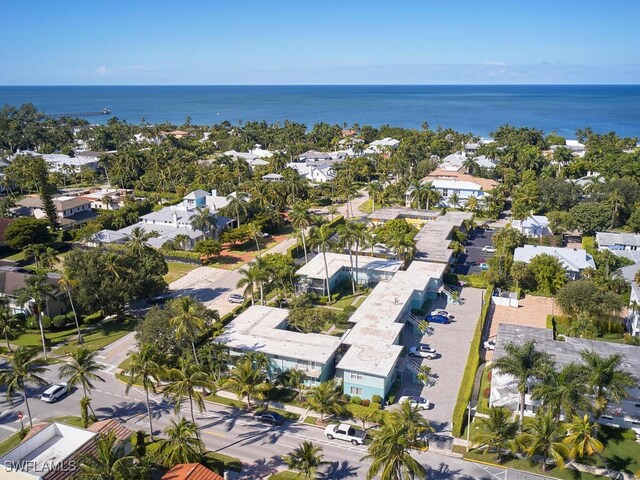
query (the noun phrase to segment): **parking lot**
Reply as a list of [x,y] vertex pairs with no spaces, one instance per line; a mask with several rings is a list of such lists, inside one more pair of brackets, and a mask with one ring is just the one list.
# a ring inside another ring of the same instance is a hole
[[[451,429],[451,419],[468,355],[469,348],[478,319],[481,308],[483,290],[465,287],[460,292],[460,298],[464,300],[462,305],[447,305],[445,295],[430,304],[430,310],[438,308],[445,309],[456,318],[449,324],[430,324],[434,332],[430,335],[408,334],[404,336],[404,345],[408,348],[419,343],[430,344],[440,355],[433,360],[418,358],[406,357],[403,373],[403,379],[399,395],[417,395],[428,399],[433,406],[423,413],[437,433],[448,433]],[[420,364],[430,366],[434,375],[435,385],[428,387],[415,382],[415,370]]]
[[492,238],[494,230],[475,229],[470,235],[465,246],[466,253],[460,256],[455,266],[455,273],[464,275],[481,272],[478,265],[494,254],[482,252],[483,247],[492,245]]

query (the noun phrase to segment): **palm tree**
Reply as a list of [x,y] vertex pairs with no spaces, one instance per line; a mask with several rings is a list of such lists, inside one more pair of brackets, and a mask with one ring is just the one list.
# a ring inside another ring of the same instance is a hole
[[335,380],[331,380],[329,381],[323,382],[309,390],[306,394],[305,402],[307,406],[321,415],[320,421],[324,423],[324,418],[325,414],[340,414],[342,411],[341,407],[339,403],[340,394],[338,390],[338,386]]
[[471,196],[469,197],[468,197],[466,206],[470,211],[475,213],[477,211],[478,207],[478,198],[475,196]]
[[516,437],[515,442],[517,449],[525,453],[528,458],[533,458],[537,456],[542,457],[542,471],[546,471],[548,458],[554,459],[559,467],[563,467],[564,461],[569,455],[569,450],[563,442],[565,435],[564,431],[554,417],[553,413],[549,411],[540,410],[533,419],[528,419],[526,429]]
[[622,363],[624,360],[624,356],[619,354],[613,354],[608,357],[603,357],[592,351],[582,351],[581,357],[584,364],[582,377],[588,392],[595,397],[594,402],[594,411],[597,421],[601,417],[610,402],[619,402],[628,396],[628,389],[634,387],[636,383],[631,373],[622,368]]
[[47,385],[47,381],[39,376],[49,369],[43,366],[43,362],[37,358],[37,350],[25,347],[18,347],[9,361],[9,368],[0,370],[0,381],[6,388],[6,396],[9,401],[14,392],[21,392],[23,397],[29,418],[30,427],[33,428],[32,418],[28,401],[28,397],[26,389],[26,384],[32,384],[40,386]]
[[213,377],[213,381],[217,383],[221,380],[224,374],[229,370],[230,356],[229,348],[225,344],[218,342],[207,342],[198,352],[201,363]]
[[582,368],[572,363],[562,368],[559,372],[555,367],[548,367],[541,375],[541,381],[535,385],[532,394],[532,399],[537,400],[542,400],[544,406],[552,411],[559,421],[561,412],[564,412],[566,417],[570,417],[583,410],[587,407],[587,400],[585,396],[586,391],[586,387],[581,376]]
[[26,286],[16,291],[17,301],[20,305],[30,304],[32,311],[36,317],[40,330],[44,359],[47,360],[46,340],[44,332],[44,327],[42,321],[42,312],[46,309],[48,299],[52,297],[54,293],[54,288],[48,281],[48,277],[44,274],[35,274],[27,277],[25,282]]
[[426,433],[433,432],[433,429],[424,417],[418,404],[412,406],[410,401],[406,400],[401,406],[399,411],[392,413],[392,421],[397,421],[405,427],[407,431],[407,436],[415,441],[415,447],[421,447],[424,443],[423,439]]
[[194,401],[201,412],[205,412],[205,390],[213,390],[215,387],[200,365],[192,362],[188,359],[180,358],[180,368],[172,368],[166,372],[166,376],[169,382],[164,391],[165,396],[170,396],[171,401],[175,402],[175,411],[179,412],[184,396],[189,399],[191,418],[195,425],[194,408]]
[[432,371],[431,367],[426,365],[421,365],[418,369],[416,376],[417,381],[427,386],[431,386],[435,384],[435,380],[434,379],[435,375]]
[[156,387],[162,369],[155,360],[157,354],[154,348],[148,345],[141,345],[138,352],[134,352],[129,355],[129,367],[122,372],[128,377],[125,393],[128,394],[133,385],[141,385],[145,391],[146,401],[149,423],[150,438],[153,443],[154,439],[151,410],[150,408],[149,391],[157,393]]
[[306,378],[306,374],[302,369],[294,368],[286,371],[285,380],[285,386],[295,389],[298,394],[298,398],[302,397],[301,396],[301,389],[304,384]]
[[[84,396],[90,398],[90,392],[94,387],[93,381],[105,382],[105,380],[96,373],[102,370],[99,363],[95,361],[97,352],[84,348],[80,348],[71,354],[71,359],[60,368],[59,372],[60,378],[66,378],[69,388],[78,385],[82,385]],[[95,418],[96,415],[92,408],[90,407]]]
[[0,335],[4,336],[6,341],[8,350],[12,351],[9,339],[15,337],[19,332],[19,323],[24,319],[24,315],[13,313],[11,309],[5,305],[0,305]]
[[240,192],[236,192],[228,196],[227,197],[228,204],[227,204],[226,208],[235,213],[238,227],[240,226],[240,212],[246,213],[249,204],[248,199],[248,194]]
[[261,398],[268,391],[270,387],[265,376],[264,369],[259,367],[249,358],[242,358],[229,373],[227,378],[223,382],[223,387],[231,390],[237,393],[239,399],[246,398],[247,408],[251,408],[251,398]]
[[626,208],[626,199],[624,195],[617,191],[612,191],[607,199],[607,204],[609,204],[612,210],[612,219],[610,228],[614,228],[617,219],[620,215]]
[[407,426],[398,422],[392,422],[384,425],[374,436],[368,448],[368,454],[361,460],[371,460],[372,462],[365,479],[370,480],[379,475],[381,480],[400,480],[420,478],[426,478],[427,473],[425,468],[411,456],[410,451],[414,444],[414,439],[410,438]]
[[125,478],[146,478],[137,466],[134,457],[125,454],[125,448],[124,443],[119,441],[112,431],[107,434],[100,437],[96,443],[96,451],[90,455],[88,454],[82,454],[79,460],[81,472],[78,478],[84,480],[121,480]]
[[478,418],[477,425],[479,429],[478,433],[474,437],[473,442],[475,445],[484,446],[484,453],[495,450],[497,462],[501,462],[503,452],[511,443],[518,431],[518,422],[511,420],[512,413],[507,407],[490,407],[488,417]]
[[372,212],[375,212],[375,199],[378,194],[382,192],[382,186],[379,181],[372,181],[367,185],[366,190],[368,194],[371,199],[372,205]]
[[197,425],[182,416],[178,422],[171,418],[170,425],[163,431],[169,438],[161,440],[157,451],[160,457],[163,461],[164,466],[169,467],[183,463],[197,463],[201,460],[202,452],[204,449],[204,445],[200,437]]
[[348,249],[350,262],[352,290],[354,295],[356,291],[355,275],[354,268],[352,247],[357,240],[358,235],[354,227],[357,223],[350,221],[348,221],[337,227],[337,232],[339,239],[339,243],[340,247]]
[[196,300],[188,295],[177,299],[172,302],[172,307],[176,310],[176,315],[170,319],[170,324],[175,330],[176,337],[180,342],[185,341],[191,343],[194,360],[198,364],[198,360],[195,346],[195,342],[205,329],[206,323],[204,315],[204,307]]
[[455,208],[457,208],[460,203],[460,199],[458,194],[454,192],[449,197],[449,203]]
[[406,266],[415,253],[416,246],[413,234],[397,234],[392,237],[387,243],[392,249],[396,254],[402,258],[405,266]]
[[551,360],[548,354],[536,350],[534,341],[530,341],[520,346],[513,343],[505,344],[505,355],[497,360],[494,364],[493,368],[502,374],[511,375],[517,380],[520,397],[520,414],[519,422],[521,429],[523,424],[525,405],[525,397],[527,390],[528,384],[531,378],[544,372],[544,369],[551,364]]
[[325,273],[328,301],[329,305],[331,302],[330,280],[328,270],[328,265],[326,259],[326,252],[328,248],[330,240],[333,234],[328,225],[324,224],[319,227],[313,227],[310,232],[310,237],[314,245],[319,246],[322,252],[325,269]]
[[133,252],[139,255],[143,253],[150,248],[151,248],[147,241],[152,237],[152,233],[146,232],[142,227],[134,227],[128,235],[128,240],[126,244],[129,249]]
[[305,260],[306,264],[308,261],[307,248],[306,244],[305,231],[311,225],[311,215],[309,212],[309,207],[307,203],[303,202],[294,203],[292,210],[289,214],[289,218],[294,228],[299,230],[303,245]]
[[566,437],[562,442],[570,448],[569,453],[570,457],[580,459],[596,454],[600,454],[604,449],[604,445],[596,438],[597,424],[591,421],[588,415],[584,414],[583,416],[574,416],[572,421],[567,427]]
[[77,330],[78,337],[77,342],[81,345],[83,342],[82,335],[80,330],[78,317],[73,300],[72,293],[72,289],[78,286],[78,282],[70,277],[66,272],[62,272],[58,281],[58,284],[61,292],[67,293],[74,317]]
[[51,247],[46,247],[46,249],[41,253],[40,258],[40,264],[46,269],[53,270],[60,260],[57,254],[59,252]]
[[205,237],[206,238],[210,237],[215,229],[216,225],[216,219],[208,207],[202,208],[197,207],[196,210],[190,218],[190,224],[194,229],[202,231]]
[[365,245],[369,241],[370,235],[367,225],[363,223],[359,222],[352,222],[353,233],[355,244],[355,280],[357,285],[359,282],[359,273],[358,271],[359,267],[358,263],[360,246]]
[[310,441],[303,441],[295,450],[288,455],[283,456],[284,461],[290,469],[298,471],[304,479],[310,480],[315,478],[318,468],[327,463],[322,460],[323,458],[322,448],[316,446]]
[[105,270],[111,274],[117,279],[121,278],[121,276],[127,269],[122,263],[122,256],[115,252],[108,251],[104,257],[104,266]]

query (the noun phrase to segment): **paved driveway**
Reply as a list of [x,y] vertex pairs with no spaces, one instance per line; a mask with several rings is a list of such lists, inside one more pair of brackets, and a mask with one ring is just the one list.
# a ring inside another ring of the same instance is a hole
[[477,273],[481,271],[478,266],[481,261],[490,258],[493,254],[482,252],[484,246],[492,245],[492,237],[495,231],[491,230],[475,229],[469,236],[467,243],[465,245],[466,253],[460,256],[455,266],[455,273],[462,274],[468,274]]
[[175,292],[176,296],[184,296],[188,295],[194,297],[208,308],[217,310],[221,316],[233,310],[237,305],[228,302],[228,295],[234,293],[242,293],[241,290],[236,288],[236,284],[241,277],[237,270],[231,271],[208,267],[200,267],[191,271],[184,276],[172,283],[169,287],[170,291]]
[[[425,411],[425,416],[437,432],[445,433],[451,431],[451,419],[468,356],[469,348],[479,316],[481,305],[483,290],[466,287],[461,290],[461,297],[464,301],[464,305],[447,305],[444,296],[431,304],[431,309],[440,308],[446,309],[449,313],[455,317],[455,321],[446,325],[432,324],[433,334],[421,337],[415,334],[405,335],[404,344],[410,346],[420,343],[426,343],[434,347],[441,356],[433,360],[406,358],[407,366],[404,371],[400,395],[419,395],[429,400],[433,405],[430,410]],[[437,375],[435,386],[426,387],[413,381],[411,362],[415,365],[425,364],[432,367],[432,372]]]

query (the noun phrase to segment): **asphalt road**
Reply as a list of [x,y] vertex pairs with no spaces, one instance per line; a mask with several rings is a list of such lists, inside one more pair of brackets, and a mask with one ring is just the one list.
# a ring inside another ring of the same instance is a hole
[[492,245],[492,238],[494,230],[475,229],[469,237],[465,246],[466,253],[460,256],[455,266],[455,273],[467,275],[467,274],[478,273],[481,271],[478,266],[484,260],[489,258],[494,254],[482,252],[482,248],[486,246]]
[[[250,415],[208,402],[206,413],[196,413],[196,419],[204,442],[208,449],[237,457],[246,464],[240,479],[262,479],[284,467],[280,456],[290,452],[306,439],[323,448],[325,459],[329,464],[325,467],[326,479],[363,478],[371,462],[362,459],[367,453],[365,447],[355,446],[338,440],[330,441],[325,438],[322,429],[301,423],[286,422],[282,427],[272,427],[256,423]],[[132,430],[147,429],[148,425],[143,390],[134,387],[125,395],[125,386],[115,378],[109,367],[101,374],[106,382],[98,382],[92,393],[92,405],[99,418],[115,417],[125,422]],[[505,479],[505,469],[483,466],[435,452],[416,452],[414,457],[429,469],[428,479]],[[79,402],[83,391],[77,389],[56,404],[47,404],[36,398],[45,388],[38,388],[29,390],[31,411],[36,421],[58,416],[79,414]],[[25,405],[19,399],[12,405],[3,399],[0,405],[0,441],[4,440],[21,427],[16,414],[21,410],[25,415],[24,422],[28,424]],[[174,415],[174,407],[159,396],[152,395],[153,401],[154,430],[158,432],[167,426]],[[57,373],[60,366],[53,365],[44,377],[53,383],[59,381]],[[526,480],[540,478],[533,475],[520,477],[517,472],[509,471],[509,480]],[[188,407],[184,406],[180,414],[189,417]]]

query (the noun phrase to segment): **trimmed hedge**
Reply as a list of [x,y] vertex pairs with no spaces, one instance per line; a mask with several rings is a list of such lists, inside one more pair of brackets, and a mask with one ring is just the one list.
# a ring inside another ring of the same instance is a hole
[[484,296],[484,303],[471,343],[467,363],[464,371],[460,388],[452,416],[452,434],[456,437],[461,437],[466,426],[467,418],[466,412],[467,406],[472,394],[475,377],[478,368],[480,364],[480,349],[483,330],[486,319],[491,303],[491,297],[493,290],[493,285],[489,285],[486,289]]

